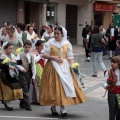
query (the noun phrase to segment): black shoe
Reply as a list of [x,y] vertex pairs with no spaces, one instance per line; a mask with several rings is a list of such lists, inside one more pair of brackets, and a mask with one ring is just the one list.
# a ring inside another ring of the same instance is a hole
[[90,62],[90,60],[86,60],[86,62]]
[[13,107],[9,106],[6,105],[8,104],[4,101],[2,101],[2,105],[3,103],[5,107],[8,111],[13,111]]
[[66,113],[62,113],[60,110],[60,112],[62,116],[63,117],[69,116],[68,115],[67,111]]
[[20,108],[25,108],[25,105],[23,104],[19,104]]
[[32,111],[32,108],[30,107],[26,107],[27,112],[28,111]]
[[97,75],[92,75],[92,77],[97,77]]
[[30,104],[34,105],[40,105],[40,103],[36,102],[34,102]]
[[50,109],[52,113],[53,116],[58,116],[58,112],[53,112],[52,107]]
[[13,107],[9,106],[8,106],[5,108],[9,111],[13,111]]

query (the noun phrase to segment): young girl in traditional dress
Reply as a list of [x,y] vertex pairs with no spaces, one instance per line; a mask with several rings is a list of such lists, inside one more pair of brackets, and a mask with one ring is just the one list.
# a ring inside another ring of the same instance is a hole
[[21,87],[19,80],[19,78],[16,70],[14,64],[16,63],[15,61],[15,57],[12,53],[13,48],[13,44],[9,42],[7,42],[5,46],[4,44],[4,50],[5,50],[4,54],[1,55],[0,60],[0,70],[1,68],[0,77],[0,100],[2,100],[2,102],[7,110],[8,110],[12,111],[13,109],[14,108],[10,106],[10,102],[11,100],[22,99],[23,97],[23,95]]
[[113,58],[112,56],[111,62],[111,66],[112,68],[106,72],[104,79],[102,84],[105,89],[108,90],[108,97],[109,113],[109,120],[120,120],[120,56],[114,56]]
[[64,106],[68,105],[72,105],[79,104],[85,102],[85,96],[82,90],[78,85],[78,83],[71,69],[70,64],[74,63],[73,58],[74,58],[73,56],[72,47],[70,43],[67,39],[67,31],[62,27],[56,27],[54,31],[54,38],[50,39],[47,43],[46,41],[44,48],[42,52],[42,56],[48,60],[44,68],[41,80],[40,87],[40,103],[43,105],[53,106],[51,108],[52,115],[58,116],[58,112],[56,110],[56,106],[60,106],[60,112],[63,117],[66,116],[67,116],[67,112]]
[[31,103],[38,104],[40,105],[39,100],[39,88],[42,74],[45,63],[45,59],[41,57],[41,54],[40,56],[42,49],[43,51],[44,46],[44,42],[42,40],[38,40],[36,44],[35,43],[36,49],[31,51],[31,53],[36,55],[36,60],[35,58],[36,64],[36,81],[33,83],[31,83],[30,94],[30,99]]

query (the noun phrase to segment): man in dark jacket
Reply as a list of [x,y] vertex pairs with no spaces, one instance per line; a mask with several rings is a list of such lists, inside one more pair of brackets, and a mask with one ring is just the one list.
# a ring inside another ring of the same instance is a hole
[[91,26],[87,25],[83,28],[82,32],[83,42],[83,46],[85,46],[84,41],[85,38],[86,40],[87,34],[89,31],[89,27]]
[[106,35],[108,38],[108,46],[110,54],[110,59],[113,55],[114,57],[116,47],[116,43],[118,32],[117,28],[113,25],[115,24],[111,22],[109,28],[107,30]]

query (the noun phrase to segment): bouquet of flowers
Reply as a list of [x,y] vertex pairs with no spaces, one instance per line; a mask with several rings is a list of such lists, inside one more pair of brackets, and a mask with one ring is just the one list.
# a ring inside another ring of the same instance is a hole
[[19,47],[21,48],[16,49],[16,55],[20,54],[19,53],[24,51],[23,47]]
[[[9,73],[12,78],[14,78],[15,76],[16,80],[19,80],[18,73],[18,72],[17,68],[13,69],[15,70],[11,70],[10,68]],[[15,66],[15,63],[11,61],[7,58],[3,60],[2,63],[3,64],[7,64],[13,66]]]
[[71,67],[72,67],[73,71],[77,74],[79,74],[79,72],[78,68],[79,64],[77,63],[73,63]]
[[110,78],[107,79],[108,86],[114,85],[115,86],[116,85],[116,81],[114,79]]
[[84,87],[85,89],[85,86],[83,78],[81,72],[80,74],[79,65],[78,63],[73,63],[71,66],[75,74],[78,75],[79,81],[80,79],[80,83],[83,89]]
[[[110,77],[107,79],[107,81],[108,87],[112,86],[113,91],[114,89],[114,88],[116,85],[116,80],[115,80]],[[104,98],[107,92],[107,88],[105,91],[105,95],[104,93],[103,97]],[[111,91],[112,91],[112,90],[111,89]]]
[[2,64],[10,63],[8,62],[11,61],[7,58],[3,60]]

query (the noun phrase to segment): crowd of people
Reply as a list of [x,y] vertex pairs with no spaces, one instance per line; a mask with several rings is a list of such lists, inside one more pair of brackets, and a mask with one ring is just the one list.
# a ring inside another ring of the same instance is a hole
[[95,25],[93,28],[91,26],[87,25],[85,26],[87,27],[83,28],[82,34],[83,40],[83,44],[85,48],[86,57],[86,61],[89,62],[90,62],[90,58],[92,58],[93,66],[93,73],[95,73],[91,76],[96,77],[97,77],[97,73],[96,62],[98,58],[98,61],[103,71],[106,72],[106,68],[103,62],[102,58],[103,56],[108,54],[109,55],[109,59],[111,59],[113,56],[120,55],[120,33],[119,29],[115,26],[113,22],[112,21],[109,25],[108,29],[106,31],[102,25],[100,26]]
[[[86,57],[86,61],[89,62],[90,62],[90,57],[93,64],[93,73],[92,77],[97,77],[98,74],[97,69],[97,61],[98,61],[104,73],[104,79],[102,85],[108,92],[108,97],[109,115],[109,120],[119,120],[120,118],[120,32],[118,28],[111,22],[108,27],[107,32],[102,25],[100,26],[95,25],[93,28],[88,25],[87,24],[85,28],[83,28],[82,34],[83,40],[83,44],[85,48]],[[109,70],[108,71],[103,61],[103,56],[109,53],[109,59],[111,59],[111,69]],[[106,92],[105,93],[106,95]]]
[[56,106],[60,106],[60,113],[63,117],[68,115],[66,110],[64,106],[69,105],[73,105],[82,103],[86,101],[85,96],[81,88],[78,84],[78,82],[73,73],[71,66],[74,62],[72,47],[71,43],[67,39],[67,32],[65,28],[61,26],[62,27],[55,27],[54,29],[52,25],[44,26],[40,33],[41,37],[38,37],[37,30],[35,29],[35,25],[31,24],[27,24],[23,30],[23,24],[18,23],[14,26],[5,21],[2,28],[0,30],[0,43],[1,47],[0,56],[0,99],[7,110],[12,111],[13,107],[11,106],[10,101],[15,100],[20,100],[19,104],[20,108],[30,111],[32,110],[31,104],[46,105],[51,106],[50,111],[51,109],[52,115],[57,116],[58,114],[57,109],[56,111]]
[[[31,104],[44,105],[51,106],[50,110],[53,116],[58,116],[59,113],[57,111],[56,106],[60,106],[60,114],[64,117],[68,115],[68,114],[65,108],[66,105],[73,105],[83,103],[86,101],[85,95],[78,83],[71,66],[73,65],[74,61],[72,46],[67,37],[67,31],[64,27],[60,26],[53,27],[51,24],[47,26],[43,25],[40,33],[40,38],[34,23],[26,24],[25,27],[22,23],[18,23],[14,26],[5,21],[2,28],[0,30],[0,100],[7,110],[12,111],[13,107],[11,106],[10,101],[19,100],[19,104],[20,108],[30,111],[32,110]],[[97,59],[104,73],[105,77],[102,84],[105,89],[108,90],[109,120],[119,120],[120,118],[120,98],[120,82],[119,78],[120,74],[120,56],[118,56],[120,53],[120,31],[115,27],[113,23],[110,23],[109,27],[106,32],[103,26],[96,26],[96,25],[92,28],[88,25],[84,28],[82,33],[86,56],[86,61],[89,63],[91,59],[93,63],[93,73],[92,77],[98,77],[97,64]],[[103,55],[106,55],[108,52],[111,60],[111,69],[108,71],[103,61]]]

